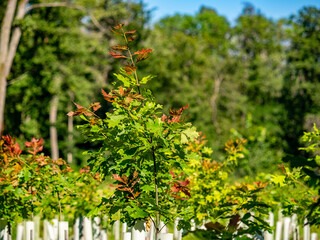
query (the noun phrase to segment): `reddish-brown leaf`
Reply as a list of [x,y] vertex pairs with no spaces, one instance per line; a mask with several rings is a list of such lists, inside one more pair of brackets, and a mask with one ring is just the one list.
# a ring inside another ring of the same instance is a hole
[[113,27],[113,28],[117,30],[122,29],[122,27],[125,25],[123,24],[117,24],[117,25]]
[[233,230],[237,229],[237,228],[240,223],[240,218],[239,214],[235,214],[237,215],[233,215],[229,222],[228,227],[229,229]]
[[152,49],[142,49],[141,51],[137,51],[133,54],[136,55],[141,55],[150,53],[154,50]]
[[120,175],[114,174],[113,175],[114,180],[119,181],[125,184],[128,182],[124,181],[124,179],[119,176]]
[[137,63],[147,59],[148,58],[148,54],[152,52],[154,50],[152,49],[143,49],[140,51],[138,51],[134,53],[134,55],[138,55],[137,59]]
[[181,188],[178,184],[174,183],[174,184],[175,185],[170,188],[172,192],[178,193],[181,189]]
[[133,36],[128,37],[128,41],[133,41],[138,37],[135,35],[131,35]]
[[186,179],[185,181],[176,181],[182,186],[187,186],[190,182],[190,181]]
[[137,93],[133,94],[134,93],[131,93],[127,96],[129,97],[136,100],[144,100],[144,98],[142,97],[143,96]]
[[74,102],[73,102],[77,108],[78,109],[84,109],[84,107]]
[[206,223],[205,226],[207,230],[214,230],[220,232],[224,230],[225,228],[223,225],[218,222],[212,223],[214,222],[208,222],[210,223]]
[[53,163],[57,165],[65,165],[66,164],[64,160],[60,158],[56,160],[53,160]]
[[119,54],[118,54],[114,52],[108,52],[109,54],[115,58],[128,58],[126,56]]
[[139,173],[136,171],[134,171],[133,175],[133,179],[136,179],[138,177]]
[[117,45],[111,47],[112,50],[117,51],[123,51],[128,50],[128,47],[124,45],[117,44]]
[[134,31],[130,31],[124,32],[127,34],[132,34],[136,32],[136,30],[132,30]]
[[94,112],[101,108],[101,106],[100,102],[97,102],[93,103],[90,105],[90,108],[91,106]]
[[79,109],[75,112],[74,112],[72,116],[76,116],[86,113],[86,109],[84,108],[80,108],[82,109]]
[[89,173],[90,172],[90,168],[91,167],[87,166],[82,169],[80,169],[80,173]]
[[137,68],[132,64],[128,64],[124,66],[124,70],[125,70],[127,74],[133,74],[136,70]]
[[70,117],[73,117],[74,116],[74,112],[72,111],[71,111],[66,114]]

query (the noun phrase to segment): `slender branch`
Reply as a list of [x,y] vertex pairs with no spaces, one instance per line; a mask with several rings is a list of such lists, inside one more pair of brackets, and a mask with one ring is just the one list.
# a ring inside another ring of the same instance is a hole
[[30,5],[30,6],[26,8],[26,12],[36,8],[49,7],[65,7],[79,10],[89,15],[93,23],[101,32],[106,33],[108,32],[98,21],[93,14],[88,11],[85,7],[77,5],[73,5],[66,2],[61,3],[59,2],[56,2],[52,3],[42,3]]
[[58,199],[59,205],[59,221],[61,221],[62,212],[61,209],[62,209],[61,206],[61,201],[60,197],[59,192],[56,187],[55,187]]
[[[158,190],[157,173],[157,168],[156,161],[155,150],[153,146],[152,148],[152,154],[154,166],[154,176],[155,180],[154,178],[155,185],[156,201],[156,205],[158,208],[159,203],[158,202]],[[160,217],[159,213],[157,213],[156,220],[156,238],[157,236],[157,232],[159,231],[158,226],[158,225],[160,222]],[[152,143],[152,140],[151,141]]]
[[[140,94],[140,89],[139,85],[140,86],[137,74],[137,72],[138,71],[134,70],[135,78],[136,78],[137,86],[139,94]],[[129,48],[127,49],[129,50],[127,50],[129,54],[132,65],[135,66],[134,62],[133,57]],[[123,33],[123,35],[125,39],[127,46],[129,45],[126,35],[122,27],[121,28],[121,29]]]

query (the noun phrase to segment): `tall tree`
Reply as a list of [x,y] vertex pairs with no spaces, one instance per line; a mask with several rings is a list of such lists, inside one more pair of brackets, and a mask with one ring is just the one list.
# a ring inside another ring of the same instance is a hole
[[52,157],[56,158],[62,154],[71,157],[71,153],[75,153],[75,145],[79,140],[77,133],[71,133],[72,127],[71,119],[67,120],[66,113],[70,107],[70,101],[76,101],[81,104],[88,104],[100,87],[109,87],[113,77],[109,72],[116,65],[107,57],[110,35],[109,24],[126,21],[128,16],[140,15],[139,20],[129,23],[141,29],[148,20],[147,12],[141,4],[131,4],[131,8],[126,8],[126,4],[121,1],[105,1],[105,6],[101,5],[101,1],[90,1],[91,6],[87,5],[86,1],[79,0],[74,2],[75,6],[81,6],[95,16],[95,21],[99,22],[99,26],[90,20],[88,12],[78,10],[71,7],[43,7],[41,2],[31,2],[35,7],[28,12],[20,26],[23,33],[9,79],[6,113],[7,118],[13,120],[7,122],[5,131],[23,138],[35,135],[44,137],[46,139],[50,138]]
[[285,83],[283,91],[283,99],[286,110],[286,117],[283,123],[285,131],[285,138],[288,143],[287,152],[298,155],[299,139],[302,135],[305,128],[312,127],[314,121],[320,123],[320,92],[319,94],[320,85],[320,10],[314,7],[304,7],[298,14],[291,17],[288,27],[290,36],[289,43],[289,47],[287,55],[287,70],[285,74]]

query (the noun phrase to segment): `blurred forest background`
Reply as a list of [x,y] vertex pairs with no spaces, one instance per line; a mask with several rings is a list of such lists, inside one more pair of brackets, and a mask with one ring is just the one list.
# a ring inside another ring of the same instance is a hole
[[[152,74],[156,77],[150,86],[158,102],[165,106],[166,112],[170,107],[179,108],[189,103],[188,117],[207,138],[209,146],[214,149],[213,158],[219,160],[227,140],[241,137],[248,140],[246,157],[240,162],[236,177],[254,176],[261,172],[273,172],[284,156],[301,154],[298,149],[303,131],[312,129],[313,123],[320,125],[320,9],[313,7],[304,7],[289,18],[274,21],[265,16],[251,4],[246,4],[235,23],[231,25],[225,17],[219,15],[214,9],[203,7],[194,15],[176,15],[163,18],[151,26],[150,19],[152,12],[143,2],[118,0],[73,0],[59,1],[27,0],[1,0],[0,5],[0,18],[2,22],[0,52],[0,100],[4,108],[2,120],[2,134],[16,136],[21,142],[32,137],[44,138],[47,151],[54,158],[62,157],[77,167],[86,163],[82,152],[86,149],[95,147],[86,143],[76,128],[78,119],[69,118],[66,114],[75,108],[72,102],[87,106],[94,101],[104,102],[99,89],[110,90],[115,79],[113,74],[119,71],[120,64],[108,55],[109,47],[117,41],[109,28],[119,23],[127,24],[127,30],[137,30],[136,49],[151,48],[155,50],[147,61],[140,64],[140,76]],[[14,6],[12,23],[8,24],[8,8]],[[17,46],[12,64],[10,64],[10,50]],[[5,26],[10,28],[9,39],[6,35]],[[18,37],[18,43],[12,41]],[[22,33],[16,37],[15,32]]]

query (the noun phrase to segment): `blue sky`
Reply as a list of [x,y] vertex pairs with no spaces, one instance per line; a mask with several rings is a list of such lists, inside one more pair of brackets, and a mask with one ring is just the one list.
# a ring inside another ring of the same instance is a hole
[[187,14],[193,14],[199,11],[200,7],[203,5],[213,8],[219,13],[217,14],[227,17],[230,23],[234,23],[235,19],[241,14],[244,4],[244,2],[249,2],[262,12],[266,17],[274,19],[278,19],[283,17],[287,17],[298,12],[303,6],[315,6],[320,8],[320,0],[143,0],[147,5],[148,9],[156,8],[153,12],[153,17],[152,22],[155,22],[161,18],[168,15],[172,15],[176,13]]

